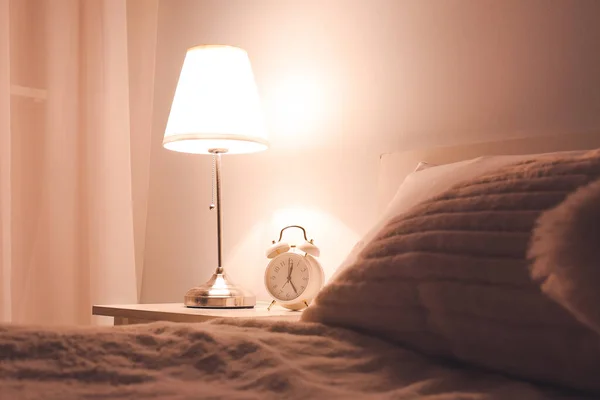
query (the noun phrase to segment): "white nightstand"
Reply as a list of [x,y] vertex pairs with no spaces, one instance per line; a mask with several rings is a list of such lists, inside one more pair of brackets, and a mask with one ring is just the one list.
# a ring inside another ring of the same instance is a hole
[[147,304],[117,305],[94,305],[92,309],[92,315],[107,316],[114,318],[114,325],[124,325],[160,321],[183,322],[200,322],[216,318],[255,318],[279,320],[294,321],[299,321],[302,311],[292,311],[276,305],[269,310],[266,310],[270,302],[262,302],[258,301],[256,307],[251,309],[218,309],[190,308],[186,307],[181,303]]

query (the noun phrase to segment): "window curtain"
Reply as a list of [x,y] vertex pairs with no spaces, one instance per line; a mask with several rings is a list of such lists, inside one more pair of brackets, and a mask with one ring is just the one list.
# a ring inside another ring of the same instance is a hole
[[0,0],[0,321],[35,324],[92,324],[91,308],[93,304],[136,303],[139,296],[143,264],[148,179],[158,0]]

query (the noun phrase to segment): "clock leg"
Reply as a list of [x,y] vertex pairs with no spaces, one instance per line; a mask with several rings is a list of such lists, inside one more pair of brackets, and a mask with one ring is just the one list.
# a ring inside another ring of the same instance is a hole
[[306,308],[310,307],[309,306],[309,305],[306,300],[303,300],[304,305],[305,303]]
[[267,309],[269,312],[271,308],[276,302],[274,299],[267,308]]

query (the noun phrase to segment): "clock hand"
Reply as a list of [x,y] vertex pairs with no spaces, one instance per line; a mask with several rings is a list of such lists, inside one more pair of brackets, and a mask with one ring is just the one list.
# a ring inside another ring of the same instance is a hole
[[282,285],[281,290],[282,290],[288,282],[292,283],[291,282],[289,279]]
[[298,294],[298,292],[296,288],[295,287],[295,286],[291,280],[289,282],[291,285],[295,293]]

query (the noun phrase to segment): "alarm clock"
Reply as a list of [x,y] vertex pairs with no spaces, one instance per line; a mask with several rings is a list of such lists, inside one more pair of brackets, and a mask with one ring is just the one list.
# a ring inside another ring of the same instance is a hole
[[[324,282],[324,273],[322,267],[316,258],[320,256],[320,249],[311,240],[307,240],[306,230],[298,225],[292,225],[282,228],[278,241],[272,241],[272,245],[266,250],[266,256],[270,260],[265,271],[265,286],[272,299],[269,309],[276,303],[291,310],[300,310],[307,307],[323,286]],[[303,230],[304,242],[296,246],[282,241],[283,231],[292,228],[297,228]]]

